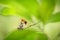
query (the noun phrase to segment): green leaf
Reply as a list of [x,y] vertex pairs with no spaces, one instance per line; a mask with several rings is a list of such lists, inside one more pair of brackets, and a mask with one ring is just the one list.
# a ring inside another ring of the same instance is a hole
[[57,0],[57,5],[60,6],[60,0]]
[[60,22],[57,22],[53,23],[49,23],[45,25],[44,31],[48,36],[50,39],[54,39],[59,35],[60,31]]
[[47,36],[43,33],[37,33],[37,32],[33,30],[27,30],[29,29],[25,30],[18,30],[14,31],[4,39],[7,40],[48,40]]
[[31,18],[31,15],[33,15],[38,19],[44,21],[42,22],[46,22],[48,20],[52,13],[54,9],[55,5],[55,0],[39,0],[41,1],[35,0],[12,0],[14,1],[11,0],[7,1],[9,0],[4,1],[6,2],[2,1],[2,4],[8,2],[7,5],[9,5],[9,9],[8,9],[5,11],[3,11],[3,16],[4,14],[7,15],[18,15],[23,17],[29,20],[33,20]]
[[57,13],[53,15],[52,16],[49,21],[50,22],[60,22],[60,12]]
[[[2,3],[1,4],[8,5],[8,8],[4,9],[2,13],[2,15],[18,15],[25,18],[29,20],[31,20],[31,14],[35,15],[32,13],[35,13],[37,9],[38,8],[36,2],[38,1],[34,0],[12,0],[14,1],[11,0],[7,1],[9,0],[4,0],[0,2]],[[5,2],[4,3],[4,1],[5,1]],[[6,3],[7,4],[5,4],[5,3]]]
[[8,4],[10,2],[7,0],[0,0],[0,4]]
[[53,10],[54,12],[55,4],[55,0],[42,0],[38,1],[39,3],[39,8],[38,12],[39,10],[38,17],[39,18],[41,18],[44,23],[49,19],[52,14]]
[[[21,10],[21,11],[17,12],[18,15],[25,17],[26,19],[31,20],[31,15],[35,15],[36,12],[37,12],[38,5],[37,5],[37,0],[16,0],[15,2],[16,2],[14,5],[19,6],[20,9],[19,10]],[[16,5],[17,3],[18,5]],[[16,10],[18,10],[17,8]],[[17,7],[18,8],[18,7]]]

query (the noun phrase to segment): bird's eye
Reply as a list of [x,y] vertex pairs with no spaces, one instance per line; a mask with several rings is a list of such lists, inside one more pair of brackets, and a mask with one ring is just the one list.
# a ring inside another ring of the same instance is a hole
[[26,24],[27,24],[27,21],[23,22]]

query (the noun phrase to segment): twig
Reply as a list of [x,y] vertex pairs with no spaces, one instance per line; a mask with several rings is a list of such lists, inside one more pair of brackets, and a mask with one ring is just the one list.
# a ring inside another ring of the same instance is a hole
[[26,29],[39,23],[40,22],[30,25],[26,28],[24,29]]

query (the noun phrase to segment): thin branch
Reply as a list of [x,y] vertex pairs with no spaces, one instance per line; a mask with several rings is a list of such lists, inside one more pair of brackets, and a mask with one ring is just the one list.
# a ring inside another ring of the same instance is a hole
[[26,28],[25,29],[29,28],[30,27],[38,24],[40,22],[30,25]]

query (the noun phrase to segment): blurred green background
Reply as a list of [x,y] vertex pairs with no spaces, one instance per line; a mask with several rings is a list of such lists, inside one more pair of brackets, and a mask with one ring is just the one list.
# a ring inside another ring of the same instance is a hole
[[[60,40],[60,0],[0,0],[0,40]],[[26,28],[28,29],[19,30],[17,29],[19,26],[21,18],[23,18],[27,20],[28,24],[26,27],[28,27],[30,28]],[[37,24],[30,27],[29,27],[30,26],[29,25],[34,24],[36,23],[37,23]]]

